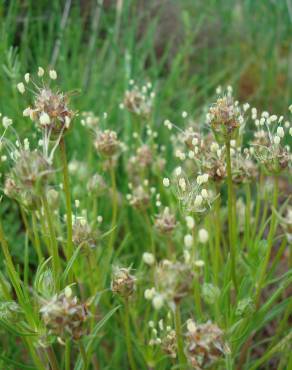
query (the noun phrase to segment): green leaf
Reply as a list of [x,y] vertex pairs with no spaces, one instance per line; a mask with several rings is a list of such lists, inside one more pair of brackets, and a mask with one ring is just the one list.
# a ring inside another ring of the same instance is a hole
[[[87,356],[88,358],[88,354],[91,352],[94,341],[97,337],[98,332],[101,330],[101,329],[111,317],[120,307],[121,306],[118,306],[114,308],[103,317],[103,319],[98,322],[94,328],[91,335],[88,337],[89,339],[85,347]],[[75,366],[74,369],[75,370],[81,370],[82,361],[81,356],[82,355],[79,355]]]
[[29,365],[22,364],[11,359],[1,354],[0,355],[0,359],[1,359],[6,362],[4,363],[15,365],[14,369],[23,369],[32,370],[36,370],[36,367]]
[[61,277],[61,281],[62,285],[65,285],[66,283],[67,278],[79,253],[82,247],[82,244],[80,244],[76,250],[74,252],[72,256],[68,262],[66,268],[63,273]]

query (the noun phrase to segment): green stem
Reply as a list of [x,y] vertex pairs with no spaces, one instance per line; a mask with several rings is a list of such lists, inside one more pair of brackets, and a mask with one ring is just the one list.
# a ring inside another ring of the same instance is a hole
[[260,215],[261,203],[261,197],[263,186],[264,176],[263,178],[263,174],[261,171],[257,190],[257,195],[256,202],[255,213],[254,226],[252,234],[252,238],[253,240],[255,236],[258,229],[258,224]]
[[175,309],[175,327],[177,342],[178,352],[179,368],[184,368],[184,367],[186,364],[186,358],[184,352],[183,340],[181,326],[181,321],[180,308],[178,304],[176,304]]
[[79,344],[79,348],[83,361],[83,368],[81,369],[86,370],[87,370],[88,366],[88,361],[85,348],[83,343],[80,339]]
[[231,274],[236,294],[238,290],[236,275],[236,250],[237,246],[236,242],[236,230],[234,230],[235,223],[234,223],[236,215],[234,213],[234,194],[232,178],[231,160],[230,145],[230,141],[229,138],[226,142],[226,150],[227,172],[228,198],[228,215],[229,237],[229,242],[231,261]]
[[0,223],[0,242],[4,256],[6,263],[10,279],[20,304],[25,305],[25,298],[22,290],[21,285],[20,279],[16,270],[11,256],[9,250],[8,244],[4,236],[4,234],[1,222]]
[[35,212],[32,212],[32,223],[34,238],[34,244],[36,252],[38,256],[39,264],[43,260],[43,256],[41,248],[40,240],[38,231],[37,226],[37,224]]
[[60,370],[55,353],[52,347],[48,347],[47,350],[47,354],[52,370]]
[[[21,287],[21,282],[18,274],[14,266],[13,261],[10,254],[8,244],[5,238],[4,233],[1,222],[0,220],[0,242],[6,263],[9,275],[10,280],[15,291],[17,298],[25,313],[28,322],[34,330],[36,327],[35,322],[32,311],[31,306],[29,301],[28,303],[25,297]],[[24,340],[29,349],[34,362],[38,369],[45,370],[45,368],[41,361],[38,357],[33,346],[31,338],[26,337]]]
[[150,238],[151,251],[154,256],[156,255],[156,251],[154,239],[153,234],[153,229],[147,211],[145,211],[145,218],[148,229],[149,234]]
[[214,276],[214,282],[218,287],[219,279],[219,269],[222,262],[221,249],[220,250],[221,235],[220,214],[220,197],[217,198],[215,202],[215,208],[214,221],[216,230],[215,235],[215,255]]
[[71,350],[71,342],[68,338],[66,341],[65,348],[65,370],[70,370],[71,367],[70,366]]
[[274,236],[276,231],[277,220],[277,216],[275,211],[277,208],[279,192],[279,181],[278,176],[275,176],[274,179],[273,205],[271,221],[268,237],[267,242],[267,249],[265,257],[260,274],[256,294],[256,298],[255,300],[257,309],[259,306],[261,294],[261,293],[264,283],[268,266],[270,259],[273,243]]
[[30,354],[37,368],[37,369],[41,370],[45,370],[47,369],[43,364],[41,359],[39,355],[36,351],[31,339],[25,336],[24,341],[28,347]]
[[127,350],[128,358],[131,370],[136,370],[136,367],[133,354],[132,347],[131,337],[130,328],[130,321],[129,306],[129,302],[127,298],[126,297],[124,306],[125,312],[125,323],[124,321],[125,327],[125,334]]
[[[116,225],[117,217],[117,215],[118,197],[116,184],[116,180],[114,167],[113,163],[111,163],[110,168],[110,172],[112,187],[112,217],[111,226],[112,230]],[[110,256],[111,258],[115,237],[115,230],[113,230],[110,235],[109,248]]]
[[56,237],[53,221],[51,212],[47,199],[46,195],[43,195],[42,199],[43,201],[43,205],[46,218],[48,225],[49,232],[50,236],[51,245],[50,246],[52,257],[53,272],[55,285],[57,290],[59,290],[60,286],[59,271],[60,273],[60,264],[58,250],[58,243]]
[[244,245],[246,245],[249,250],[250,246],[250,235],[251,215],[251,192],[250,185],[248,182],[246,185],[245,183],[246,197],[245,216],[245,226],[244,241]]
[[60,141],[60,146],[61,158],[63,166],[63,186],[65,195],[66,203],[66,212],[67,234],[67,247],[66,256],[68,260],[72,257],[73,252],[73,248],[72,235],[73,234],[72,227],[72,213],[71,198],[70,187],[68,167],[65,142],[64,138],[63,137]]
[[200,287],[198,278],[195,278],[194,281],[194,295],[195,305],[197,312],[198,316],[201,318],[203,317],[203,313],[201,301],[200,292]]

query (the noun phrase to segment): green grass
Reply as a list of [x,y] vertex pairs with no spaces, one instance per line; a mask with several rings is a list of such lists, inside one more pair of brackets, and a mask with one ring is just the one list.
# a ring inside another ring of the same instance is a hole
[[[4,254],[1,258],[0,321],[0,369],[46,369],[49,361],[53,370],[64,369],[87,369],[184,369],[185,355],[183,351],[186,341],[186,320],[192,318],[200,324],[210,319],[221,328],[230,349],[211,369],[290,369],[292,359],[288,349],[291,334],[288,319],[292,309],[288,289],[291,284],[291,250],[283,221],[290,198],[285,186],[291,179],[291,166],[280,178],[280,194],[275,194],[273,203],[270,189],[257,180],[250,185],[235,186],[236,197],[253,204],[251,214],[245,215],[243,231],[239,232],[240,216],[234,224],[235,209],[231,183],[224,183],[215,189],[221,194],[207,216],[195,215],[197,225],[193,232],[195,246],[191,257],[205,260],[205,267],[199,278],[192,279],[192,291],[176,307],[176,314],[167,319],[169,309],[166,305],[159,311],[154,310],[150,302],[144,299],[144,290],[153,287],[153,269],[142,263],[142,253],[156,250],[157,259],[183,260],[183,239],[188,230],[184,218],[186,214],[181,208],[176,195],[161,185],[164,177],[172,178],[172,170],[181,163],[174,155],[175,144],[170,136],[178,137],[178,130],[168,131],[162,123],[167,119],[184,129],[187,121],[181,117],[184,110],[194,122],[197,130],[206,133],[205,116],[207,108],[215,101],[215,87],[232,85],[239,100],[289,119],[288,108],[292,101],[291,44],[292,7],[288,1],[181,0],[157,6],[155,1],[143,2],[127,0],[118,2],[84,1],[26,1],[11,0],[0,3],[0,113],[13,119],[13,126],[22,140],[27,136],[34,148],[41,135],[31,121],[21,115],[32,99],[17,93],[16,85],[27,71],[34,75],[39,66],[56,68],[58,75],[57,85],[60,91],[70,91],[71,106],[77,115],[65,139],[69,166],[75,159],[78,164],[76,172],[69,171],[70,188],[65,180],[66,198],[59,185],[63,182],[64,157],[57,149],[54,161],[54,176],[50,184],[60,195],[55,214],[51,208],[41,217],[4,195],[0,205],[0,240]],[[141,212],[132,208],[127,200],[130,178],[128,163],[140,143],[132,137],[138,121],[131,113],[119,108],[131,78],[139,85],[151,81],[156,95],[148,124],[159,136],[154,140],[148,137],[144,128],[139,138],[151,147],[154,163],[159,156],[167,161],[163,171],[148,169],[139,174],[139,181],[148,180],[161,196],[162,206],[169,206],[176,215],[178,225],[173,237],[159,235],[153,226],[159,210],[154,196],[149,210]],[[48,331],[39,314],[42,299],[48,299],[72,283],[74,294],[88,304],[91,315],[87,322],[87,334],[74,343],[70,338],[62,346]],[[114,129],[128,148],[120,157],[112,174],[104,168],[104,161],[94,150],[92,132],[80,124],[83,111],[91,111],[100,118],[101,129]],[[71,246],[70,229],[63,218],[68,211],[70,197],[74,216],[86,210],[87,218],[99,233],[97,247],[93,250],[84,244]],[[161,319],[169,320],[178,337],[178,356],[172,360],[159,348],[148,346],[151,335],[149,319],[157,323]],[[132,299],[119,297],[110,291],[112,265],[131,266],[137,279],[137,288]],[[85,189],[90,177],[97,172],[105,178],[106,191],[98,197]],[[2,189],[12,163],[8,160],[0,163]],[[7,312],[3,305],[11,300],[19,302],[20,312]],[[209,240],[206,245],[199,241],[198,231],[202,226],[209,231]],[[252,137],[254,126],[249,119],[243,139],[245,144]],[[39,262],[36,246],[40,243],[46,262]],[[41,202],[46,205],[46,191],[44,187]],[[7,138],[15,142],[15,135],[8,131]],[[99,226],[96,221],[97,215],[102,215],[103,221]],[[190,170],[189,176],[196,178],[197,173]],[[76,209],[75,199],[80,200],[80,208]],[[287,134],[286,144],[291,145],[291,138]],[[68,3],[70,7],[67,19],[65,10]],[[262,173],[264,180],[273,178]]]

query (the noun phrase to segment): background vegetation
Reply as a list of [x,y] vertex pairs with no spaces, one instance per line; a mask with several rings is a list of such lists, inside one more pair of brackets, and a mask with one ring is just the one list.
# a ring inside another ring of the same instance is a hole
[[[151,80],[156,94],[152,125],[158,133],[159,144],[166,146],[166,156],[170,158],[169,136],[163,126],[164,119],[168,118],[180,125],[182,112],[187,110],[201,124],[206,108],[214,99],[215,88],[219,85],[232,85],[239,100],[280,115],[292,103],[292,4],[290,0],[277,1],[273,0],[254,1],[250,0],[182,0],[178,1],[164,0],[104,0],[89,1],[65,0],[12,0],[0,2],[0,111],[14,120],[14,125],[20,136],[35,140],[31,124],[19,114],[27,105],[24,99],[16,92],[16,85],[25,73],[37,70],[38,66],[48,66],[57,69],[61,91],[73,91],[72,104],[79,111],[93,111],[95,115],[101,117],[107,112],[106,126],[115,129],[123,141],[130,143],[132,135],[131,117],[118,108],[131,78],[140,83]],[[140,262],[142,251],[149,249],[149,240],[145,239],[145,226],[142,220],[136,222],[136,215],[128,206],[120,210],[119,219],[127,219],[127,225],[119,234],[121,246],[115,257],[122,260],[124,264],[137,266]],[[0,211],[9,244],[14,246],[11,251],[16,265],[22,267],[25,263],[24,242],[25,230],[18,207],[13,201],[5,199],[1,202]],[[78,121],[66,138],[70,160],[87,161],[86,171],[93,173],[102,167],[96,161],[90,145],[91,135]],[[117,340],[112,355],[100,351],[102,369],[123,369],[127,362],[124,352],[124,342]],[[118,188],[127,193],[126,166],[120,163],[117,178]],[[106,200],[99,203],[99,211],[104,217],[104,225],[110,226],[111,213]],[[80,199],[84,194],[84,188],[73,179],[73,199]],[[26,249],[30,263],[30,280],[37,267],[36,255]],[[123,336],[118,331],[116,324],[109,324],[107,329],[111,336]],[[5,358],[13,358],[16,350],[15,344],[12,340],[10,353],[5,353]],[[3,360],[2,368],[18,369],[17,365],[9,365]],[[1,175],[7,170],[7,163],[0,163]],[[142,304],[136,312],[137,318],[143,309]],[[270,368],[277,365],[273,362]]]

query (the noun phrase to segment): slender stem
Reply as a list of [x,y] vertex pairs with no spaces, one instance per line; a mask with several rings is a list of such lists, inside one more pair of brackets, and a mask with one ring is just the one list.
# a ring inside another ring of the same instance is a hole
[[6,262],[9,274],[9,277],[12,283],[14,289],[16,293],[18,299],[21,304],[25,304],[25,298],[22,292],[20,279],[16,270],[11,256],[9,250],[8,244],[5,238],[1,222],[0,223],[0,242],[2,249]]
[[[113,228],[116,226],[117,216],[118,195],[117,193],[116,180],[114,167],[113,162],[110,166],[110,172],[112,187],[112,215],[111,228]],[[110,235],[109,247],[110,257],[111,257],[114,242],[115,238],[115,230],[113,230]]]
[[66,204],[66,212],[67,234],[67,249],[66,256],[68,260],[72,257],[73,252],[72,231],[72,210],[71,201],[70,184],[69,179],[68,164],[67,159],[65,141],[63,137],[60,141],[60,146],[61,158],[63,166],[63,186],[65,194]]
[[59,277],[60,265],[58,250],[58,245],[55,232],[52,216],[50,208],[47,199],[46,195],[44,194],[42,198],[44,210],[48,226],[50,237],[51,245],[50,247],[52,256],[53,272],[56,289],[58,290],[60,286],[60,281]]
[[52,347],[51,346],[47,348],[47,354],[52,370],[60,370],[55,353]]
[[234,194],[232,178],[231,160],[230,147],[230,143],[229,138],[226,142],[226,150],[227,172],[228,196],[228,214],[229,236],[229,243],[231,259],[231,275],[236,293],[238,289],[237,285],[236,272],[236,251],[237,247],[236,240],[236,230],[234,230],[234,224],[235,226],[234,219],[235,221],[234,207],[233,203],[234,201],[234,197],[233,192]]
[[32,212],[32,223],[34,238],[34,243],[36,251],[36,252],[38,256],[39,263],[43,260],[43,256],[41,248],[40,240],[38,231],[37,226],[37,224],[35,212]]
[[25,292],[23,291],[21,281],[18,273],[14,265],[9,249],[8,244],[5,238],[1,222],[0,220],[0,242],[5,259],[7,267],[9,277],[16,294],[18,300],[24,311],[26,315],[27,320],[32,327],[32,328],[36,328],[34,315],[33,313],[33,309]]
[[256,294],[256,298],[255,300],[257,309],[259,306],[261,294],[261,293],[266,275],[267,270],[270,259],[274,236],[276,231],[277,222],[277,218],[275,210],[276,210],[278,202],[279,190],[279,180],[278,176],[275,176],[274,179],[273,205],[271,221],[268,237],[267,242],[267,249],[265,257],[260,274]]
[[37,368],[37,369],[41,370],[45,370],[47,369],[42,362],[41,358],[36,351],[36,350],[32,342],[31,338],[25,337],[23,339],[26,344],[27,345],[31,356]]
[[126,297],[124,306],[125,312],[125,323],[124,321],[125,327],[125,334],[127,350],[128,358],[131,370],[136,370],[136,365],[134,359],[132,348],[131,336],[130,331],[130,321],[129,306],[129,302],[127,298]]
[[215,256],[214,277],[214,281],[215,285],[218,285],[219,281],[219,270],[222,260],[220,245],[221,239],[221,235],[220,214],[220,197],[217,198],[215,202],[215,208],[214,221],[216,230],[215,235]]
[[250,185],[248,182],[246,185],[245,183],[246,197],[245,216],[245,222],[244,243],[248,248],[249,250],[250,246],[250,235],[251,215],[251,192]]
[[102,283],[103,287],[104,285],[106,280],[108,269],[110,266],[111,259],[112,257],[114,244],[116,233],[115,226],[116,228],[117,216],[118,196],[116,184],[116,180],[114,168],[113,161],[111,161],[110,168],[110,172],[112,188],[112,213],[111,228],[111,232],[109,238],[108,250],[107,253],[104,265],[105,271]]
[[261,171],[257,190],[257,195],[256,202],[255,213],[254,226],[252,234],[252,238],[253,240],[255,236],[258,228],[258,223],[260,215],[261,203],[261,194],[263,187],[263,183],[264,179],[263,174]]
[[83,361],[83,368],[81,369],[86,370],[87,370],[88,366],[88,361],[86,351],[83,343],[80,339],[79,344],[79,348]]
[[65,370],[70,370],[71,366],[70,368],[71,351],[71,342],[68,338],[66,341],[65,348]]
[[147,212],[147,211],[144,212],[146,223],[147,225],[150,238],[151,251],[154,256],[156,255],[156,251],[155,244],[153,236],[153,231],[149,216]]
[[175,309],[175,326],[177,342],[178,352],[178,357],[180,368],[184,368],[185,363],[186,365],[186,360],[184,352],[183,340],[181,328],[181,321],[180,308],[178,304],[176,304]]
[[195,278],[194,281],[194,295],[195,305],[197,312],[198,316],[201,318],[203,317],[203,313],[201,301],[200,292],[200,286],[198,278]]

